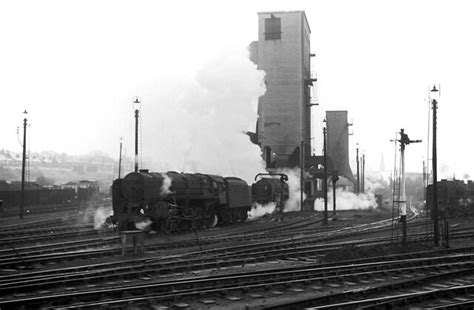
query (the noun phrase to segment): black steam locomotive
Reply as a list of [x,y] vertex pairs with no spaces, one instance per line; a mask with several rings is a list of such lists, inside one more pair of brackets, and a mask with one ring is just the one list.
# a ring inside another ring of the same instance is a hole
[[[256,181],[259,176],[269,176],[271,177],[260,178],[256,183],[252,184],[252,198],[254,202],[264,205],[272,202],[276,203],[276,208],[277,212],[282,212],[286,201],[289,199],[289,188],[286,182],[288,180],[288,176],[284,174],[258,174],[255,178]],[[279,179],[272,177],[274,176],[280,176]]]
[[[438,206],[439,216],[448,218],[451,217],[470,215],[474,214],[474,182],[470,180],[467,183],[461,180],[448,180],[444,179],[437,182]],[[427,186],[426,197],[426,206],[428,210],[432,210],[433,200],[433,185],[431,184]]]
[[151,230],[166,232],[190,230],[202,227],[214,227],[217,223],[228,224],[240,221],[245,221],[254,201],[263,204],[276,202],[280,213],[289,195],[288,185],[284,182],[288,179],[286,175],[282,175],[280,179],[264,178],[256,182],[251,188],[244,180],[234,177],[225,177],[196,173],[179,173],[171,171],[166,173],[153,173],[146,170],[130,173],[122,179],[118,179],[113,182],[112,191],[113,214],[109,221],[118,225],[119,231],[136,229]]
[[233,177],[224,177],[213,175],[170,172],[164,173],[152,173],[145,170],[128,174],[125,178],[115,180],[112,186],[113,211],[112,222],[118,223],[118,230],[138,229],[137,223],[148,223],[148,229],[165,232],[178,231],[215,226],[217,222],[230,223],[246,220],[252,203],[248,184],[244,180]]

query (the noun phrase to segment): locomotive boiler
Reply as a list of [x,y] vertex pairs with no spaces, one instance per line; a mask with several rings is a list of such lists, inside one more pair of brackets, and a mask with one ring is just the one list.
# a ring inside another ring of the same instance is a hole
[[172,171],[165,173],[157,173],[140,170],[140,172],[133,172],[120,179],[114,181],[112,187],[113,212],[112,221],[118,225],[119,230],[135,229],[142,223],[149,223],[149,229],[166,232],[188,230],[203,227],[210,227],[220,223],[226,224],[246,220],[252,203],[251,199],[250,188],[244,180],[234,177],[226,177],[196,173],[180,173]]

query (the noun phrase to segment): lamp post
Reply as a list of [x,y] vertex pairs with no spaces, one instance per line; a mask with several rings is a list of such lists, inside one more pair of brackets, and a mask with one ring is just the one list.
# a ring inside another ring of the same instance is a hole
[[327,166],[327,134],[326,127],[324,127],[323,130],[323,146],[324,166],[323,189],[324,193],[324,224],[328,224],[328,200],[327,179],[328,175]]
[[437,127],[437,100],[439,100],[440,93],[435,84],[430,91],[430,98],[432,102],[433,116],[433,135],[432,154],[433,188],[433,208],[432,212],[434,229],[433,228],[434,238],[434,244],[436,247],[439,246],[439,237],[438,214],[438,204],[437,181]]
[[305,157],[305,144],[303,140],[301,141],[300,150],[300,211],[304,211],[304,205],[303,207],[304,197],[304,177]]
[[26,116],[24,116],[23,125],[24,132],[23,139],[23,145],[22,164],[22,168],[21,187],[20,208],[20,219],[23,219],[24,208],[25,200],[25,173],[26,153],[26,140],[27,116],[27,112],[26,110],[22,113]]
[[357,142],[356,153],[356,164],[357,170],[356,189],[356,193],[359,194],[360,190],[360,183],[359,166],[359,151],[358,144]]
[[118,175],[118,179],[120,179],[121,175],[121,169],[122,153],[122,138],[120,138],[120,144],[119,159]]
[[361,172],[361,192],[364,193],[365,191],[365,154],[362,155]]
[[334,171],[334,173],[332,177],[333,195],[333,220],[336,220],[336,183],[339,179],[338,174],[337,176],[337,171]]
[[135,167],[134,171],[137,172],[138,172],[138,131],[139,117],[139,113],[141,105],[141,102],[139,97],[135,97],[134,101],[133,102],[133,106],[135,113]]

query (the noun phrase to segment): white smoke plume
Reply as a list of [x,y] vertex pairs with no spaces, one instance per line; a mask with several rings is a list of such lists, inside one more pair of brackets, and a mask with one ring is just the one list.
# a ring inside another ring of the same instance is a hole
[[[356,194],[339,188],[336,188],[336,210],[366,210],[372,208],[376,208],[377,206],[375,198],[373,192]],[[314,209],[317,211],[324,211],[324,199],[317,199],[314,204]],[[328,194],[328,210],[333,210],[333,196],[331,190]]]
[[77,219],[77,224],[93,224],[95,230],[99,230],[103,229],[107,219],[112,213],[112,209],[100,206],[99,207],[89,204],[87,208],[82,212],[83,216]]
[[154,102],[148,102],[149,110],[145,115],[150,115],[151,121],[143,120],[144,136],[143,151],[149,159],[149,170],[160,171],[168,170],[206,173],[227,176],[232,175],[240,177],[250,183],[256,174],[264,171],[264,165],[260,155],[260,148],[252,143],[244,131],[255,131],[258,98],[265,93],[264,71],[258,71],[256,67],[248,58],[248,51],[244,47],[240,50],[227,50],[216,56],[191,79],[184,74],[174,87],[167,89],[166,98],[156,98]]
[[254,204],[249,212],[249,220],[253,220],[262,216],[266,214],[271,214],[275,211],[276,205],[277,204],[272,202],[264,205],[258,203]]
[[94,229],[98,230],[102,228],[106,221],[107,217],[109,217],[112,213],[112,211],[103,207],[99,207],[95,210],[93,218],[94,220]]
[[[287,183],[289,187],[289,198],[285,204],[283,212],[297,211],[301,211],[301,194],[300,189],[301,191],[300,180],[300,171],[299,167],[294,169],[279,169],[276,173],[282,173],[287,175],[288,179]],[[307,197],[303,194],[303,200]]]
[[385,178],[382,174],[374,172],[367,171],[365,176],[364,185],[365,191],[372,192],[376,190],[377,189],[383,189],[389,187],[389,178],[385,179]]
[[137,229],[143,231],[148,231],[152,222],[151,220],[147,218],[143,221],[135,223],[136,230]]
[[168,194],[172,192],[169,189],[171,185],[172,181],[170,177],[165,173],[161,173],[162,178],[163,176],[163,181],[162,185],[160,189],[160,193],[163,197],[164,196]]

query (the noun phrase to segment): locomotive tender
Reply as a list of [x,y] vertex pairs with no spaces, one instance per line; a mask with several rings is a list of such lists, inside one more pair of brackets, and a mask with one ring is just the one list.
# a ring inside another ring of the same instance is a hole
[[211,227],[219,223],[230,223],[246,220],[252,203],[250,188],[244,180],[234,177],[226,177],[196,173],[180,173],[172,171],[165,173],[156,173],[142,170],[130,173],[122,179],[118,179],[113,182],[112,191],[113,215],[111,219],[113,223],[118,223],[119,231],[139,228],[135,224],[149,222],[149,229],[166,232],[194,229],[202,227]]
[[[437,182],[438,204],[438,208],[439,216],[447,218],[452,217],[456,217],[470,215],[474,214],[474,182],[468,179],[467,183],[461,180],[455,180],[457,179],[449,180],[443,179]],[[428,184],[426,191],[426,206],[428,210],[432,210],[433,200],[433,184]]]

